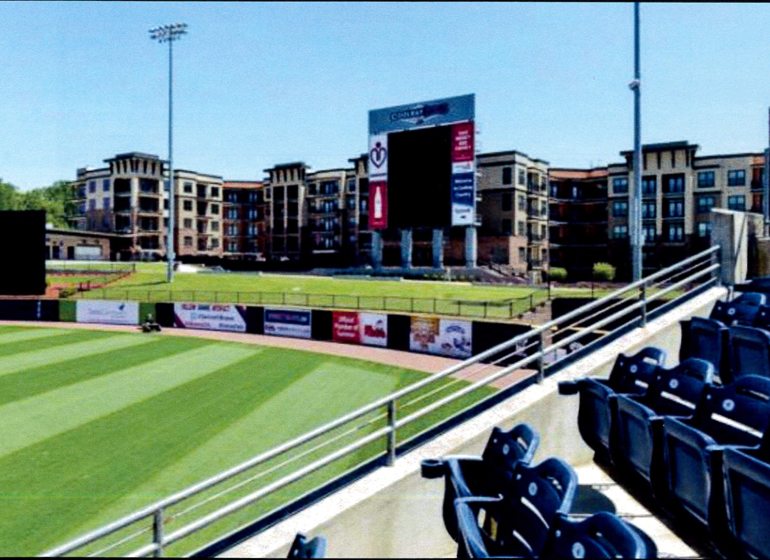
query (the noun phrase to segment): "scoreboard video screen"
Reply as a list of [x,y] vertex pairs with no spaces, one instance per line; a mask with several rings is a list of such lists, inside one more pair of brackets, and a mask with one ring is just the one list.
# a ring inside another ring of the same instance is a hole
[[401,228],[442,228],[450,226],[473,225],[475,216],[474,94],[407,105],[369,111],[369,179],[370,183],[369,224],[372,229]]
[[46,212],[41,210],[33,211],[0,211],[0,237],[3,241],[4,245],[3,255],[4,261],[3,271],[0,275],[0,295],[43,295],[46,290],[45,249],[45,230]]

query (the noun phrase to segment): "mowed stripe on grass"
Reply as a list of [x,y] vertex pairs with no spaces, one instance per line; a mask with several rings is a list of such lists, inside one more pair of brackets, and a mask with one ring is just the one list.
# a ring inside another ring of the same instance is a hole
[[[57,347],[0,356],[0,389],[18,397],[0,406],[0,422],[5,436],[0,440],[0,505],[7,514],[0,516],[0,555],[34,555],[200,480],[421,377],[421,373],[355,360],[281,349],[195,339],[77,331],[92,336],[91,353],[79,347],[83,341]],[[32,366],[16,371],[20,355]],[[135,344],[117,344],[120,339],[131,339]]]
[[10,343],[15,342],[25,341],[43,338],[51,336],[58,336],[68,334],[68,332],[61,329],[38,328],[26,329],[22,327],[0,327],[0,346]]

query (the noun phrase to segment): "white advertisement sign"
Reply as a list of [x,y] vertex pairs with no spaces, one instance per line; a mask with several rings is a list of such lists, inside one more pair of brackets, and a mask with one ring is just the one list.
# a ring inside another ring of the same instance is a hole
[[410,350],[457,358],[469,358],[472,353],[472,323],[468,321],[453,320],[428,317],[412,317],[410,340]]
[[367,313],[359,313],[359,323],[361,336],[360,339],[362,344],[374,346],[386,347],[388,334],[387,329],[387,315],[383,314]]
[[369,147],[368,172],[370,180],[387,180],[388,170],[388,138],[387,134],[374,134],[369,136]]
[[268,335],[310,339],[312,335],[311,320],[312,315],[310,311],[305,311],[285,309],[266,309],[264,311],[264,334]]
[[175,326],[183,328],[238,332],[246,332],[245,307],[227,304],[174,303]]
[[80,300],[76,302],[76,321],[80,323],[94,323],[128,325],[137,325],[139,322],[139,306],[138,302],[113,301],[107,300]]

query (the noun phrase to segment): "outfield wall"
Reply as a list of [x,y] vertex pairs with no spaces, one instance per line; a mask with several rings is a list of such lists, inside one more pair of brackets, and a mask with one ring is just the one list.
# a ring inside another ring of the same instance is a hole
[[[26,300],[0,300],[0,320],[58,322],[78,322],[100,324],[139,325],[150,313],[162,327],[201,329],[309,339],[321,341],[363,345],[463,359],[479,353],[532,329],[526,325],[430,316],[375,312],[367,312],[225,304],[179,303],[144,303],[110,300]],[[497,362],[501,364],[521,358],[522,354]]]

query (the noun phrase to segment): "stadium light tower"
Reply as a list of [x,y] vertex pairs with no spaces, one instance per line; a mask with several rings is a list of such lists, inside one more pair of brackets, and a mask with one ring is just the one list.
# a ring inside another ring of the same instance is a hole
[[628,85],[634,93],[634,152],[633,157],[634,183],[632,187],[631,200],[630,233],[632,268],[632,281],[639,281],[643,275],[643,251],[644,239],[642,231],[642,195],[641,191],[642,183],[641,111],[640,38],[640,4],[637,0],[634,4],[634,80]]
[[167,281],[171,283],[173,278],[175,255],[174,249],[175,207],[175,200],[173,166],[173,43],[187,33],[187,23],[175,23],[154,28],[149,30],[151,39],[163,43],[168,43],[169,49],[168,113],[168,179],[169,215],[167,231]]

